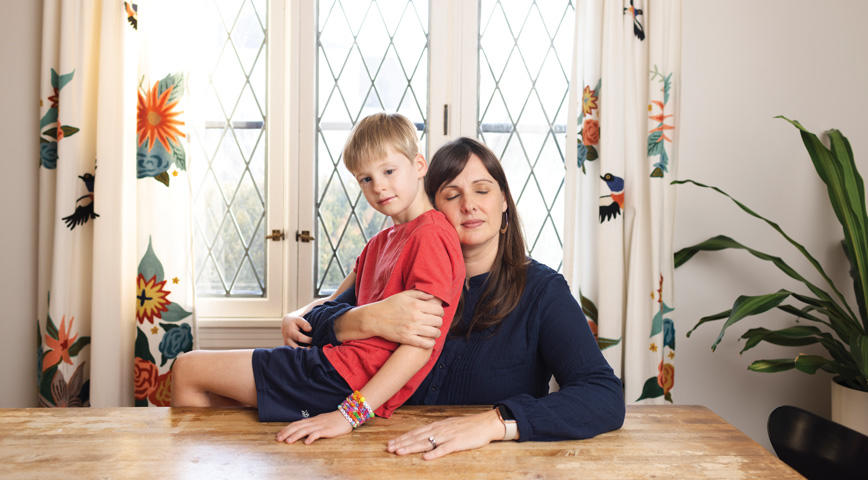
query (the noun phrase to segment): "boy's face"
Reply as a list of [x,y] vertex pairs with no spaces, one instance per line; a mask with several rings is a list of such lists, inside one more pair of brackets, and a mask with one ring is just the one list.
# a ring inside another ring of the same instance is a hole
[[358,171],[352,172],[357,180],[368,203],[378,211],[393,218],[396,224],[411,220],[421,213],[410,211],[416,202],[421,186],[419,180],[424,177],[427,170],[427,164],[421,154],[411,160],[390,148],[387,155],[381,159],[365,162]]

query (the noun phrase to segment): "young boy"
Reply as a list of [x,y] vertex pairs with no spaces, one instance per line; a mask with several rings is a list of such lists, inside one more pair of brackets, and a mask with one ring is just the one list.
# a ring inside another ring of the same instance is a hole
[[405,117],[395,114],[375,114],[364,119],[356,126],[344,150],[343,159],[347,168],[356,178],[367,201],[376,210],[391,217],[394,224],[371,239],[357,259],[354,271],[346,278],[332,298],[354,282],[359,305],[377,301],[404,290],[415,289],[434,296],[444,303],[442,333],[432,350],[396,344],[378,337],[307,349],[289,347],[221,352],[196,351],[180,356],[173,367],[173,406],[211,406],[237,402],[258,406],[260,421],[294,421],[277,434],[278,441],[292,442],[306,437],[306,443],[343,434],[360,425],[374,414],[386,417],[407,400],[432,368],[440,353],[460,296],[465,270],[456,232],[443,215],[433,209],[422,187],[428,164],[418,151],[415,128]]

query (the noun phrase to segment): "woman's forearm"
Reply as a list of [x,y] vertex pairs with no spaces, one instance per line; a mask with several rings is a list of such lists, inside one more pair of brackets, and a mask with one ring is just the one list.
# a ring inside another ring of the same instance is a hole
[[370,326],[369,318],[366,314],[369,310],[366,305],[359,307],[354,307],[339,317],[334,322],[334,332],[336,339],[342,343],[351,340],[357,340],[369,338],[377,335]]
[[408,290],[390,296],[382,300],[345,311],[334,322],[334,331],[336,339],[341,342],[375,337],[381,337],[392,342],[410,345],[425,349],[433,348],[435,341],[439,336],[444,312],[442,301],[429,294],[415,290]]

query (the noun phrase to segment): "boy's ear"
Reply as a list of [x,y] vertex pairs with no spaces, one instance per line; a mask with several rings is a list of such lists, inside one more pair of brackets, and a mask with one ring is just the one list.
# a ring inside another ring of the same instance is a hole
[[420,152],[412,161],[415,168],[419,177],[424,177],[427,172],[428,166],[427,162],[424,157]]

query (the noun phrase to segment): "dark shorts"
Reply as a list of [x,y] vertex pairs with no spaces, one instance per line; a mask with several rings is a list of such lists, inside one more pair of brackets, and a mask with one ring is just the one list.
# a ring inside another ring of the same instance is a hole
[[338,406],[353,391],[328,361],[319,348],[304,349],[283,346],[271,349],[255,349],[252,358],[252,364],[257,394],[259,420],[265,422],[277,421],[288,422],[336,410]]

